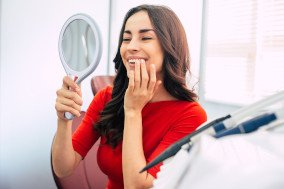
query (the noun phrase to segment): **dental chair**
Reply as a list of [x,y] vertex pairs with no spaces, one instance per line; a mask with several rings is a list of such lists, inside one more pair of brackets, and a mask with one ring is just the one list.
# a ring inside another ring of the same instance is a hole
[[[97,164],[97,153],[98,147],[100,143],[99,139],[93,146],[84,159],[80,163],[79,165],[73,173],[73,174],[67,177],[63,178],[59,178],[55,175],[52,164],[52,157],[51,160],[51,166],[54,180],[56,185],[58,189],[105,189],[107,182],[107,176],[103,173],[101,171]],[[96,76],[91,79],[91,85],[92,91],[94,95],[100,90],[108,85],[112,85],[115,76]],[[75,117],[72,124],[72,132],[74,132],[86,113],[82,111],[80,117]]]

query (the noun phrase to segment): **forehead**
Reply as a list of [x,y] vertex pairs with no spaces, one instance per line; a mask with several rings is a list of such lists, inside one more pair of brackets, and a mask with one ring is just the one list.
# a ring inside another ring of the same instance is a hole
[[145,11],[140,11],[134,14],[130,17],[128,19],[125,25],[125,30],[134,30],[132,31],[138,30],[143,28],[144,29],[153,29],[150,19],[147,12]]

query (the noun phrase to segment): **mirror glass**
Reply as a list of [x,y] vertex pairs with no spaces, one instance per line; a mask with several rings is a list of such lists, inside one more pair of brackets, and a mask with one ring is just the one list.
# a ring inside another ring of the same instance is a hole
[[89,67],[95,56],[94,55],[95,51],[94,48],[94,44],[96,44],[94,33],[92,29],[88,23],[84,20],[80,19],[75,19],[77,20],[72,21],[66,28],[63,34],[62,45],[62,52],[65,60],[68,66],[73,70],[77,71],[81,71]]
[[85,14],[80,13],[72,16],[66,21],[62,28],[60,33],[58,46],[61,62],[68,76],[74,79],[76,78],[76,83],[80,83],[95,70],[99,63],[102,53],[102,39],[99,27],[93,19],[89,16]]

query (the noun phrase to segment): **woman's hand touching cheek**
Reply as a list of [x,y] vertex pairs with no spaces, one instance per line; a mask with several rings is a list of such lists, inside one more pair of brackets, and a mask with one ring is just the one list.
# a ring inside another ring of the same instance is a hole
[[145,63],[145,60],[141,59],[143,60],[137,60],[135,63],[135,69],[133,70],[129,70],[128,76],[129,78],[129,84],[125,94],[124,103],[124,108],[125,112],[141,112],[143,108],[152,98],[157,90],[158,86],[161,84],[161,80],[157,81],[156,78],[156,71],[154,63],[150,65],[149,73],[148,75]]

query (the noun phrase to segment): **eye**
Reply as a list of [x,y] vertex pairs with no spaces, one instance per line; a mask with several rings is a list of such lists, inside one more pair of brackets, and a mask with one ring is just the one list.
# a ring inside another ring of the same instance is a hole
[[151,40],[153,38],[149,37],[142,37],[142,40]]
[[132,40],[129,38],[123,38],[122,41],[126,42]]

